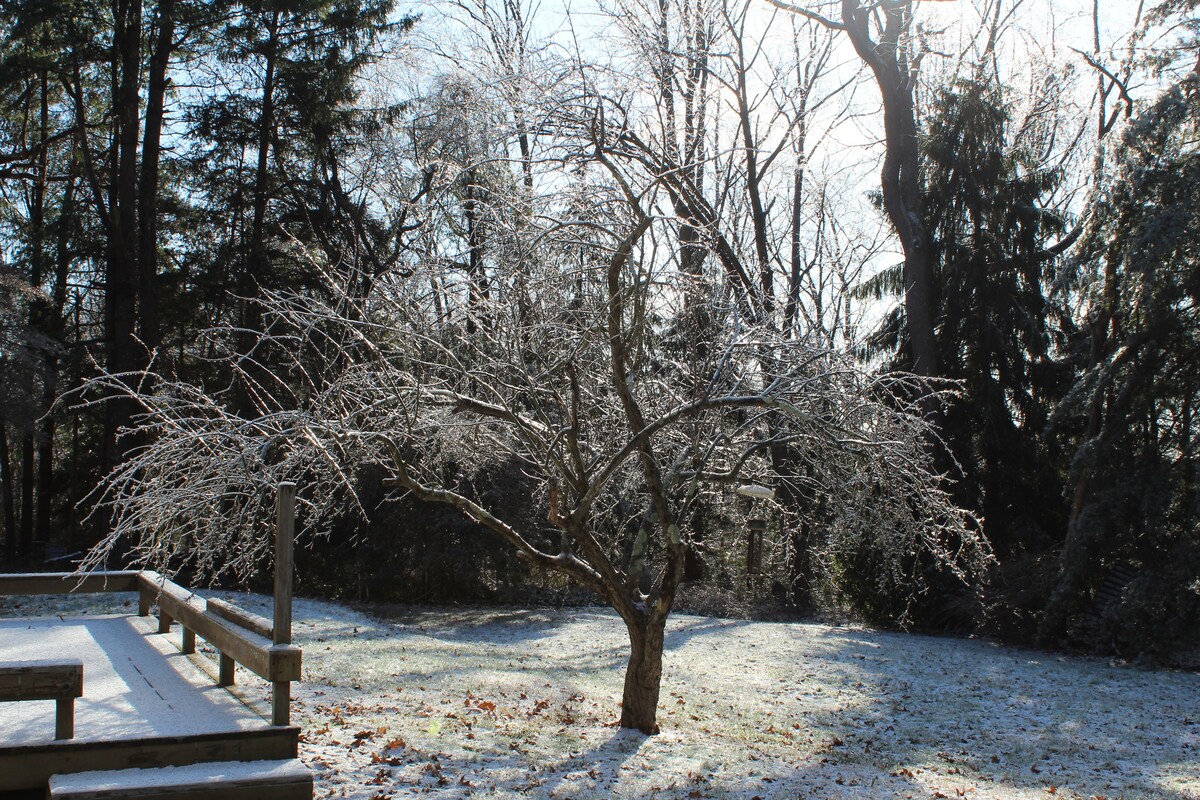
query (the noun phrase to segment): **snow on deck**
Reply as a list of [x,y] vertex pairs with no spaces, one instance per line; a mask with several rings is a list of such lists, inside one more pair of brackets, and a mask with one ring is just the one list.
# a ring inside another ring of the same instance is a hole
[[[79,617],[0,618],[0,661],[15,662],[79,657],[84,665],[83,696],[75,701],[75,739],[82,740],[184,735],[262,728],[266,722],[215,681],[167,640],[178,636],[178,626],[170,635],[156,635],[156,621],[125,614]],[[53,739],[55,708],[54,701],[0,702],[0,747],[49,741]]]

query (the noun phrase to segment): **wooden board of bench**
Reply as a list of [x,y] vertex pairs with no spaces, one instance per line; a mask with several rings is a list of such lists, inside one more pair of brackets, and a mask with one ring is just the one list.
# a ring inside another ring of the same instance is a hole
[[171,800],[176,797],[191,800],[311,800],[313,788],[312,774],[296,759],[249,762],[220,762],[150,769],[133,769],[113,771],[98,771],[53,776],[49,782],[49,800]]
[[0,701],[55,700],[56,707],[55,739],[61,740],[70,739],[74,736],[74,701],[83,695],[83,663],[77,659],[47,660],[9,663],[0,661]]
[[297,757],[299,729],[294,727],[268,727],[260,729],[175,736],[158,736],[112,740],[70,740],[0,748],[0,792],[36,789],[44,790],[50,777],[57,774],[110,769],[143,768],[211,762],[291,759]]

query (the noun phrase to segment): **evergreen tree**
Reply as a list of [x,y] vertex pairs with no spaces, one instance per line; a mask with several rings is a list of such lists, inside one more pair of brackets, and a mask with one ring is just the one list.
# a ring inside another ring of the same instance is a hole
[[962,471],[957,493],[960,501],[983,515],[989,541],[1000,558],[1033,547],[1040,549],[1057,536],[1062,524],[1061,482],[1041,436],[1050,410],[1064,389],[1062,370],[1053,360],[1051,307],[1045,292],[1053,256],[1047,249],[1048,239],[1062,235],[1064,219],[1042,206],[1060,176],[1038,164],[1038,156],[1025,143],[1011,144],[1011,118],[997,87],[989,81],[967,79],[940,91],[935,99],[924,149],[928,228],[933,232],[936,271],[937,339],[945,377],[961,381],[963,395],[950,403],[943,418],[943,434]]
[[[985,534],[1001,563],[1043,550],[1060,537],[1065,516],[1060,473],[1042,435],[1047,418],[1069,379],[1055,359],[1053,310],[1045,295],[1055,255],[1048,241],[1064,232],[1064,218],[1044,206],[1060,176],[1039,166],[1037,135],[1016,126],[998,86],[982,78],[959,79],[937,90],[930,104],[922,150],[924,223],[933,238],[935,332],[942,376],[959,382],[960,395],[950,400],[940,418],[941,436],[956,466],[950,469],[957,501],[983,517]],[[870,337],[864,350],[868,356],[889,355],[888,368],[912,369],[911,349],[903,307],[897,306]],[[903,283],[898,266],[881,272],[857,288],[858,296],[878,298],[900,294]]]
[[1170,89],[1125,131],[1115,172],[1092,215],[1093,223],[1082,242],[1072,287],[1075,300],[1086,310],[1073,349],[1078,378],[1053,419],[1055,432],[1076,445],[1070,473],[1070,518],[1057,581],[1042,628],[1043,638],[1054,643],[1073,633],[1084,633],[1094,591],[1111,575],[1121,576],[1121,598],[1103,610],[1106,638],[1121,650],[1158,655],[1196,637],[1196,620],[1200,618],[1200,497],[1196,483],[1200,362],[1200,261],[1200,155],[1194,147],[1200,124],[1200,74],[1194,71]]

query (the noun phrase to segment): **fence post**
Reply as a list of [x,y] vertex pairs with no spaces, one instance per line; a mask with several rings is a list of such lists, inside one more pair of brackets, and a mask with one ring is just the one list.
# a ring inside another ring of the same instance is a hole
[[219,654],[219,669],[218,686],[228,687],[233,685],[235,681],[235,672],[236,662],[232,657],[223,652]]
[[184,654],[194,654],[196,647],[195,643],[196,637],[194,631],[189,629],[185,626],[182,626],[182,633],[181,652]]
[[[277,646],[291,644],[292,638],[292,598],[294,563],[293,559],[294,541],[296,483],[283,482],[278,486],[276,509],[275,568],[273,642]],[[290,721],[290,681],[272,681],[272,725],[288,725]]]

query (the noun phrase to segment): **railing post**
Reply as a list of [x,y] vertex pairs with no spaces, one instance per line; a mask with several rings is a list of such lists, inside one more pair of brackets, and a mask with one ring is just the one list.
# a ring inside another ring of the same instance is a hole
[[[276,510],[273,644],[292,644],[292,596],[294,563],[293,559],[294,541],[296,484],[292,482],[282,482],[278,488]],[[272,725],[288,725],[290,721],[290,681],[272,681]]]
[[182,629],[181,653],[186,654],[191,654],[195,653],[195,641],[196,637],[194,631],[184,626]]
[[218,685],[224,687],[232,686],[235,681],[235,662],[233,658],[222,651],[219,655],[219,666]]
[[57,697],[56,703],[55,740],[61,740],[73,739],[74,735],[74,697]]

